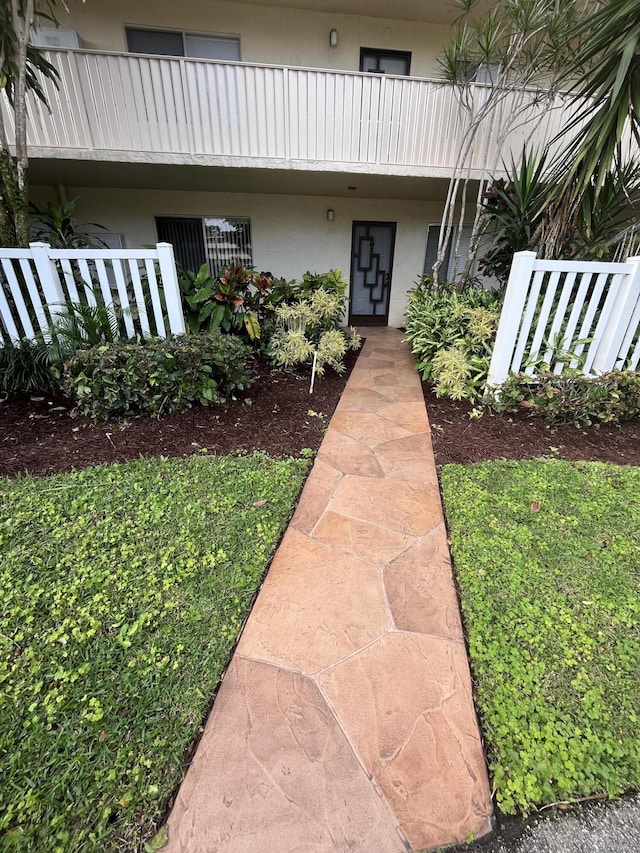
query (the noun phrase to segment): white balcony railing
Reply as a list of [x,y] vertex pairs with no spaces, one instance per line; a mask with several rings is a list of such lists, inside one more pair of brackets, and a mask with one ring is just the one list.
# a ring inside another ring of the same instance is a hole
[[[449,175],[455,165],[464,126],[453,89],[429,80],[358,73],[79,50],[52,50],[45,54],[61,75],[58,90],[48,81],[46,87],[51,113],[35,98],[30,103],[29,142],[36,156],[68,156],[94,159],[213,163],[226,158],[243,158],[236,165],[256,165],[255,160],[297,168],[361,170],[391,174]],[[525,138],[529,145],[555,136],[566,117],[561,109],[546,110],[534,105],[522,119],[501,154],[520,150]],[[484,159],[483,145],[478,143],[468,165],[476,170]],[[486,89],[477,85],[475,96],[482,99]],[[4,109],[9,127],[11,115]]]

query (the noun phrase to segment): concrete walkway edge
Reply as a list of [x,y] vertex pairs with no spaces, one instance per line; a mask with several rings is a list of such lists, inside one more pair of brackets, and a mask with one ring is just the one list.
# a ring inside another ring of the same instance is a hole
[[293,518],[277,552],[219,692],[198,749],[168,821],[168,853],[335,851],[397,853],[430,849],[484,835],[491,830],[492,803],[476,715],[424,401],[411,356],[398,330],[367,329],[367,340],[335,412]]

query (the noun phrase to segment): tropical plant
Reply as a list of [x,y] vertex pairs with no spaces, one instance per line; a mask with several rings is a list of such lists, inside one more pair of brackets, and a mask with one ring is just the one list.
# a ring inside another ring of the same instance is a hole
[[219,278],[213,277],[208,264],[203,264],[198,272],[180,271],[179,282],[187,326],[191,332],[221,330],[228,333],[233,332],[247,335],[251,341],[258,341],[262,335],[261,322],[268,315],[273,279],[270,273],[260,273],[241,267],[227,267]]
[[123,332],[122,319],[122,309],[115,305],[105,306],[72,301],[64,303],[51,329],[51,349],[55,360],[64,361],[67,356],[79,349],[84,349],[116,341],[121,337]]
[[0,109],[0,241],[7,246],[27,246],[29,241],[27,125],[27,92],[33,92],[46,106],[47,102],[41,79],[46,78],[56,83],[58,75],[57,71],[44,57],[41,51],[30,42],[31,35],[41,20],[55,23],[54,11],[57,4],[55,0],[6,0],[0,4],[0,94],[5,93],[13,115],[13,125],[15,136],[15,153],[10,149],[8,134],[3,114]]
[[41,207],[34,203],[30,203],[31,221],[31,236],[34,240],[47,242],[51,247],[61,249],[72,248],[95,247],[97,242],[96,238],[83,230],[88,226],[104,230],[104,227],[96,223],[78,224],[75,213],[78,198],[59,205],[51,201]]
[[460,294],[452,283],[434,288],[432,277],[425,277],[409,294],[408,306],[405,315],[406,337],[423,379],[432,381],[438,396],[476,400],[483,394],[496,332],[500,315],[500,293],[469,286]]
[[481,262],[481,270],[484,275],[497,278],[502,284],[506,284],[511,266],[514,252],[529,249],[543,212],[549,184],[545,180],[546,155],[544,151],[540,156],[528,153],[525,145],[519,163],[512,159],[509,169],[503,162],[503,168],[509,177],[495,180],[490,184],[483,198],[484,214],[487,228],[492,236],[491,247]]
[[48,394],[60,391],[61,365],[56,359],[49,344],[42,339],[34,340],[25,338],[16,342],[6,341],[0,346],[0,391],[9,394]]
[[[600,259],[615,255],[619,246],[628,245],[630,238],[639,230],[638,211],[640,204],[640,164],[631,161],[606,173],[599,191],[593,182],[581,196],[581,203],[572,216],[558,221],[554,204],[557,190],[547,166],[548,158],[546,151],[539,155],[528,153],[525,146],[519,162],[511,161],[510,168],[504,167],[508,177],[493,181],[486,193],[483,201],[488,234],[492,236],[491,247],[481,262],[482,274],[496,278],[505,286],[515,251],[532,250],[544,256],[547,249],[546,238],[551,230],[554,234],[554,257]],[[571,206],[570,193],[563,204]]]
[[[567,222],[573,222],[581,215],[587,225],[591,208],[615,186],[624,186],[627,170],[631,167],[637,187],[637,168],[628,166],[629,153],[640,144],[640,6],[637,0],[606,0],[584,19],[573,24],[573,39],[578,45],[567,68],[568,78],[576,80],[568,91],[577,105],[574,115],[560,136],[569,139],[557,159],[553,176],[555,191],[549,206],[548,224],[541,239],[542,251],[545,256],[554,257],[565,240]],[[626,135],[630,145],[623,144]]]
[[582,427],[598,426],[603,423],[617,424],[640,417],[640,376],[637,372],[616,370],[596,377],[573,371],[566,372],[560,375],[550,372],[542,372],[534,377],[524,374],[512,374],[500,387],[500,393],[489,397],[486,402],[497,411],[523,413],[530,417],[540,416],[550,423],[570,423]]
[[292,292],[293,299],[309,299],[317,290],[322,290],[337,294],[338,296],[346,298],[348,283],[343,279],[341,270],[332,268],[329,272],[320,274],[307,271],[303,276],[302,281],[295,285]]
[[78,351],[64,363],[63,389],[69,396],[75,398],[77,411],[90,417],[103,419],[141,411],[156,416],[189,407],[194,402],[206,405],[223,401],[236,392],[246,390],[253,379],[245,366],[251,351],[238,337],[215,331],[166,339],[149,337],[139,341],[118,340]]
[[347,348],[358,349],[361,344],[361,338],[353,327],[340,329],[347,298],[335,289],[320,288],[290,305],[282,305],[276,309],[276,328],[269,343],[268,354],[275,366],[286,369],[312,361],[311,391],[314,384],[315,374],[322,375],[327,364],[339,373],[344,371],[344,358]]
[[[524,119],[531,106],[551,108],[555,97],[565,79],[565,71],[576,39],[574,28],[588,6],[587,0],[497,0],[485,14],[480,0],[456,0],[461,13],[456,23],[452,39],[440,58],[441,80],[454,88],[458,103],[457,119],[460,125],[460,144],[455,154],[454,174],[450,180],[440,228],[438,255],[433,271],[435,286],[439,285],[439,270],[452,237],[458,216],[457,239],[454,248],[454,275],[458,273],[460,239],[470,202],[475,210],[470,245],[460,280],[460,288],[469,276],[486,221],[483,215],[483,199],[490,175],[495,174],[506,137]],[[481,172],[477,187],[472,189],[469,162],[473,154],[475,172]]]

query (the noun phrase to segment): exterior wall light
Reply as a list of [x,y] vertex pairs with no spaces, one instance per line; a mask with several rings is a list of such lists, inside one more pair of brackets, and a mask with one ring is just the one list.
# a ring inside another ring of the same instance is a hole
[[331,47],[336,47],[338,43],[338,33],[337,29],[333,28],[330,32],[329,43]]
[[333,221],[334,219],[335,214],[334,209],[329,208],[331,209],[327,209],[327,220],[329,221]]

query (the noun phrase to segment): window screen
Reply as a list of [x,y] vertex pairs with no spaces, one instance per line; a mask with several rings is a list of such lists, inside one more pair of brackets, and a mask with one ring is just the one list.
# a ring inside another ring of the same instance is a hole
[[[472,225],[464,224],[460,230],[455,225],[452,230],[439,273],[441,279],[452,280],[458,280],[461,276],[470,246],[472,234]],[[440,225],[429,225],[427,231],[427,243],[424,262],[423,275],[432,275],[434,266],[438,255],[438,245],[441,227]],[[458,262],[456,266],[453,251],[456,241],[458,245]],[[476,275],[477,265],[475,261],[471,268],[471,273]]]
[[185,55],[194,58],[222,60],[236,61],[240,61],[240,46],[238,38],[220,37],[194,35],[186,34],[184,38],[185,42]]
[[242,266],[251,268],[253,264],[250,219],[240,218],[206,217],[204,221],[204,228],[208,261],[213,274],[218,276],[227,266]]
[[221,217],[169,217],[157,216],[156,223],[158,241],[172,243],[176,260],[184,269],[198,271],[202,264],[207,263],[213,275],[218,276],[227,266],[241,266],[252,268],[253,262],[251,236],[251,223],[249,218]]
[[126,28],[126,32],[128,51],[136,53],[177,56],[184,56],[184,46],[182,33],[174,32]]
[[177,262],[183,269],[197,272],[202,265],[207,262],[207,258],[204,245],[204,238],[202,222],[202,218],[176,217],[156,217],[157,241],[171,243],[174,249],[174,255]]

